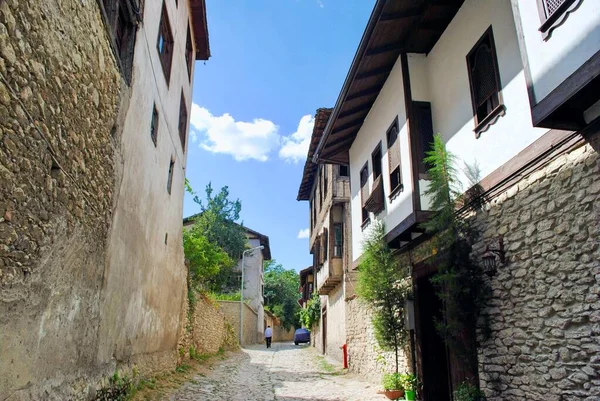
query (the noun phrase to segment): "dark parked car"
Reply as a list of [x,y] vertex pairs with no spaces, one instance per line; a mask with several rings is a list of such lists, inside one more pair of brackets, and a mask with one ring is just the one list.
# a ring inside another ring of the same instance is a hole
[[310,332],[309,330],[304,328],[300,328],[295,331],[294,338],[294,344],[297,345],[300,343],[310,343]]

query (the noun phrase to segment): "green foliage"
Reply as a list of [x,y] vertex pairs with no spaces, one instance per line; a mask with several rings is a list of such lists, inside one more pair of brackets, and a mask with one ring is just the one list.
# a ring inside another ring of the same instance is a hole
[[313,326],[320,320],[321,312],[321,308],[320,297],[315,291],[312,295],[311,299],[307,301],[306,308],[301,308],[299,314],[300,321],[304,327],[312,330]]
[[467,382],[463,382],[456,389],[453,394],[454,401],[486,401],[485,394],[475,386]]
[[[478,231],[474,229],[465,213],[478,204],[474,200],[481,200],[481,190],[477,183],[478,179],[478,166],[465,169],[465,173],[471,182],[472,187],[464,196],[460,195],[456,170],[454,166],[455,158],[446,149],[438,133],[434,138],[433,149],[428,152],[425,161],[432,167],[428,170],[432,181],[426,193],[432,200],[433,208],[436,212],[432,219],[424,225],[428,233],[433,234],[433,247],[437,257],[435,261],[439,272],[431,279],[437,289],[437,294],[444,305],[443,318],[436,322],[436,328],[453,352],[460,357],[473,373],[477,371],[476,347],[477,323],[483,321],[482,332],[487,333],[487,322],[482,315],[482,310],[490,290],[481,265],[471,258],[472,245],[479,235]],[[462,207],[467,207],[467,211],[460,214],[456,212]]]
[[224,186],[217,195],[213,197],[213,189],[210,183],[206,186],[206,198],[203,202],[193,190],[190,184],[186,179],[186,191],[194,196],[194,201],[200,205],[202,211],[196,218],[192,227],[188,230],[184,230],[183,239],[185,257],[189,264],[189,288],[217,292],[228,292],[237,288],[239,284],[234,268],[247,244],[247,239],[242,225],[237,223],[241,209],[241,204],[240,200],[230,201],[228,187]]
[[97,391],[94,401],[124,401],[129,400],[132,394],[136,389],[136,387],[131,379],[127,375],[121,376],[118,371],[115,371],[114,375],[109,378],[109,382],[107,386]]
[[412,285],[408,266],[399,266],[392,252],[384,238],[385,230],[383,223],[376,221],[370,233],[365,240],[363,247],[363,257],[360,263],[357,294],[370,304],[374,311],[373,324],[376,338],[379,345],[383,350],[394,350],[396,357],[396,374],[398,371],[398,350],[406,345],[408,336],[404,326],[404,313],[405,301],[412,295]]
[[400,382],[403,389],[409,391],[416,391],[418,386],[419,386],[419,382],[417,376],[413,374],[407,373],[400,375]]
[[227,293],[217,293],[211,292],[206,294],[209,299],[217,301],[219,300],[228,301],[240,301],[241,299],[241,294],[239,290],[237,292]]
[[399,373],[395,372],[396,373],[387,373],[383,375],[382,382],[385,391],[392,390],[399,390],[403,388],[401,379],[401,375]]
[[298,297],[298,289],[300,285],[298,273],[292,269],[286,270],[282,265],[273,260],[265,262],[264,268],[264,302],[265,308],[276,316],[280,321],[282,326],[287,329],[298,325],[298,312],[300,308],[297,301]]

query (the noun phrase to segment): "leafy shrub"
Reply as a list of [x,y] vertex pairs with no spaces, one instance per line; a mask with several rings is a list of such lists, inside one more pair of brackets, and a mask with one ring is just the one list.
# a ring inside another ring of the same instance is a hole
[[386,373],[383,377],[382,382],[383,386],[386,391],[389,390],[399,390],[403,388],[402,384],[401,375],[398,373]]
[[302,308],[299,313],[301,323],[308,329],[312,329],[313,325],[317,323],[320,319],[321,311],[320,296],[315,292],[312,296],[310,300],[308,300],[306,308]]
[[486,401],[485,394],[475,386],[467,382],[462,382],[453,393],[454,397],[454,401]]

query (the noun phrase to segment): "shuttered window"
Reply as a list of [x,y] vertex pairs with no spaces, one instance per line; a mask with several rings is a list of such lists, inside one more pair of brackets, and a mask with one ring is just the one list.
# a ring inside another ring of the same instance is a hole
[[335,223],[334,226],[334,251],[333,256],[336,257],[342,257],[343,247],[343,231],[342,229],[343,227],[341,223]]
[[390,186],[390,195],[397,191],[402,187],[400,153],[400,146],[398,136],[399,131],[397,117],[388,129],[386,134],[388,153],[389,174]]
[[175,162],[174,158],[171,158],[169,166],[168,175],[167,186],[167,190],[170,195],[171,193],[172,185],[174,170]]
[[151,138],[153,142],[155,147],[157,146],[157,138],[158,132],[159,116],[158,111],[155,104],[154,104],[153,108],[153,112],[151,122],[151,126],[150,130]]
[[433,131],[431,107],[431,103],[427,102],[415,102],[413,104],[413,110],[415,123],[414,125],[418,138],[417,144],[418,148],[418,171],[421,178],[427,178],[428,167],[424,160],[428,151],[430,150],[433,142]]
[[467,56],[467,62],[470,84],[472,103],[476,127],[476,132],[484,131],[488,127],[490,118],[499,113],[501,107],[500,96],[500,83],[497,59],[493,35],[491,26],[479,40]]
[[324,262],[328,260],[328,246],[329,240],[328,229],[324,227],[322,235],[322,250],[323,254],[322,261]]
[[184,95],[182,90],[181,95],[180,103],[179,124],[179,132],[180,140],[183,152],[185,152],[186,139],[187,133],[187,126],[188,120],[187,107]]
[[362,224],[365,224],[369,219],[369,213],[365,207],[365,203],[369,197],[368,178],[369,173],[368,170],[368,163],[366,163],[360,172],[361,201]]
[[116,51],[121,69],[126,82],[129,83],[131,78],[132,65],[136,28],[137,23],[130,9],[135,13],[137,6],[128,0],[103,0],[102,3],[106,19]]
[[564,20],[561,16],[566,13],[573,4],[577,2],[581,2],[583,0],[537,0],[540,18],[542,24],[539,30],[542,34],[543,40],[548,40],[552,31],[560,25],[561,25]]
[[188,76],[191,81],[192,73],[192,69],[194,61],[194,58],[192,42],[190,25],[188,24],[186,43],[186,50],[185,55],[186,59],[186,63],[188,71]]
[[157,42],[157,48],[165,77],[168,85],[170,80],[171,66],[172,62],[173,48],[174,45],[173,38],[167,10],[165,4],[163,3]]

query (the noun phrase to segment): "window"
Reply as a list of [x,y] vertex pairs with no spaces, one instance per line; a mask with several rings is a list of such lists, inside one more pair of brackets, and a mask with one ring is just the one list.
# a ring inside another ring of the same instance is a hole
[[158,111],[156,107],[156,104],[154,104],[151,122],[150,135],[155,147],[157,146],[157,140],[158,130],[159,118]]
[[343,235],[342,224],[340,223],[334,223],[334,252],[333,256],[336,257],[342,257],[343,247]]
[[126,82],[130,84],[132,67],[136,28],[136,20],[130,12],[127,0],[103,0],[102,3],[109,32],[115,48],[119,63],[121,69]]
[[340,165],[339,168],[339,176],[345,176],[345,177],[349,176],[349,171],[348,166],[344,165]]
[[317,208],[316,201],[315,196],[316,198],[316,192],[314,193],[313,194],[312,210],[313,214],[313,229],[315,225],[316,227],[317,219],[316,221],[317,212]]
[[323,168],[323,172],[324,178],[323,183],[324,195],[325,199],[327,197],[328,187],[328,169],[326,165],[324,165]]
[[475,131],[477,135],[481,132],[485,131],[494,121],[494,117],[499,115],[504,109],[501,103],[500,90],[500,83],[496,53],[493,37],[492,28],[490,27],[479,40],[467,56],[467,62],[473,110],[475,121]]
[[426,154],[431,148],[433,141],[433,132],[431,106],[430,102],[419,102],[415,101],[413,104],[414,119],[415,123],[414,128],[418,137],[417,145],[418,147],[418,171],[421,178],[428,178],[428,167],[424,161]]
[[582,0],[537,0],[539,14],[542,25],[540,26],[539,30],[542,34],[544,40],[548,40],[553,30],[559,26],[565,19],[560,17],[566,14],[568,16],[569,12],[568,11],[574,3],[578,3]]
[[185,54],[186,60],[186,64],[187,66],[189,79],[191,80],[192,76],[192,71],[194,59],[192,42],[190,25],[188,24],[187,34],[186,45],[186,50]]
[[368,163],[366,163],[360,172],[361,201],[361,206],[362,224],[363,226],[367,224],[369,220],[369,213],[365,207],[365,203],[369,197],[368,180],[368,174],[369,176],[368,167]]
[[187,131],[188,116],[187,112],[187,108],[184,95],[182,90],[181,95],[180,103],[179,124],[179,132],[180,140],[182,147],[182,151],[185,152],[185,148]]
[[329,240],[328,229],[324,227],[321,237],[322,243],[321,248],[323,253],[322,260],[323,262],[327,261],[328,257],[328,246]]
[[319,213],[322,209],[323,199],[323,192],[321,187],[323,180],[323,171],[322,166],[320,166],[319,171],[319,186],[318,184],[319,190]]
[[379,143],[375,149],[372,154],[373,179],[375,180],[380,177],[382,172],[381,155],[381,143]]
[[165,77],[168,85],[170,79],[173,50],[173,38],[168,16],[168,13],[165,4],[163,3],[157,43],[157,48]]
[[390,197],[394,196],[397,193],[403,188],[401,173],[400,146],[398,138],[398,120],[397,117],[388,129],[386,134],[388,153],[389,176],[390,188]]
[[174,172],[175,160],[172,158],[171,158],[169,166],[168,177],[167,186],[167,190],[170,195],[171,193],[171,192],[173,177]]

